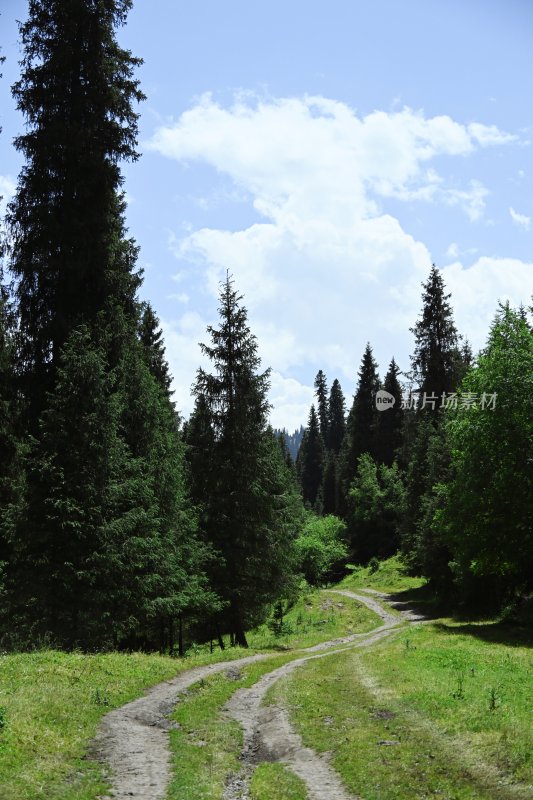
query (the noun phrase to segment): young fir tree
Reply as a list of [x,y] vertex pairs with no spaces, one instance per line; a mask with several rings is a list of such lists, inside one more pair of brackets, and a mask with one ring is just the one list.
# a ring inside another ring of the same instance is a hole
[[402,388],[398,379],[400,371],[393,357],[383,383],[383,389],[395,398],[394,405],[381,412],[377,420],[377,460],[387,466],[391,466],[401,445],[404,413],[402,407]]
[[[247,324],[247,314],[228,274],[221,288],[220,301],[220,327],[209,326],[211,345],[202,344],[202,350],[213,363],[213,373],[199,368],[193,391],[197,399],[196,418],[188,430],[188,444],[192,450],[193,488],[204,489],[202,517],[205,535],[218,557],[211,565],[210,573],[214,587],[227,606],[220,622],[239,645],[247,646],[245,629],[263,617],[267,605],[282,594],[291,577],[292,521],[297,499],[275,435],[267,428],[269,372],[258,372],[260,364],[256,341]],[[204,474],[196,475],[198,467]]]
[[380,387],[377,365],[374,359],[371,346],[367,343],[358,375],[359,379],[352,407],[348,416],[346,435],[341,458],[342,462],[342,491],[345,498],[349,487],[356,473],[358,459],[364,452],[375,458],[377,449],[377,413],[375,396]]
[[316,508],[320,501],[320,493],[323,477],[325,452],[318,418],[313,404],[310,410],[307,426],[298,455],[297,466],[304,502],[312,508]]
[[329,436],[328,423],[329,419],[328,396],[326,377],[321,369],[317,374],[314,384],[317,401],[317,409],[320,433],[325,447],[329,448]]

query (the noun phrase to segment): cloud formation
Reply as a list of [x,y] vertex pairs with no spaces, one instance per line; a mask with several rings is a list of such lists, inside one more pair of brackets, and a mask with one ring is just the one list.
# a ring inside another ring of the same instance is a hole
[[[323,367],[330,378],[339,377],[348,396],[353,391],[358,365],[367,339],[373,344],[383,373],[393,354],[405,370],[412,345],[410,330],[420,309],[420,282],[426,278],[433,258],[426,244],[410,234],[387,208],[388,202],[417,201],[461,209],[472,223],[482,219],[489,189],[475,179],[459,185],[437,169],[444,159],[468,157],[480,148],[512,145],[517,137],[481,123],[463,125],[444,115],[429,118],[408,108],[398,112],[375,111],[361,118],[345,103],[321,97],[260,100],[251,95],[241,95],[226,109],[206,95],[175,122],[158,128],[148,147],[180,163],[200,162],[231,179],[236,189],[249,197],[258,220],[239,230],[201,227],[172,242],[177,259],[200,264],[200,275],[210,291],[216,295],[219,281],[229,267],[249,309],[252,330],[257,334],[264,362],[274,368],[272,397],[276,405],[273,421],[278,426],[302,423],[312,395],[309,374]],[[514,260],[484,257],[467,266],[456,260],[443,269],[460,328],[477,348],[482,347],[499,299],[518,303],[533,290],[533,265]],[[448,257],[456,259],[460,249],[456,243],[448,249]]]
[[532,220],[529,216],[516,212],[511,206],[509,212],[512,219],[515,224],[527,231],[531,228],[531,224]]

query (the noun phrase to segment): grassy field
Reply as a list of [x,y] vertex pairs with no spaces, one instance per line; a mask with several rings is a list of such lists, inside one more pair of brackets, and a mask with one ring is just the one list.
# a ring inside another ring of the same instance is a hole
[[422,588],[427,583],[425,578],[408,576],[406,567],[397,555],[379,563],[378,569],[374,570],[370,567],[356,567],[352,569],[349,575],[338,584],[338,588],[350,589],[352,590],[368,588],[387,593],[393,593]]
[[[350,600],[337,602],[321,592],[309,592],[287,615],[285,633],[277,638],[266,625],[250,634],[250,649],[228,648],[222,652],[217,649],[210,655],[207,648],[196,648],[199,652],[184,659],[138,654],[115,654],[89,655],[48,651],[0,656],[0,797],[5,800],[92,800],[105,792],[107,785],[99,766],[83,758],[103,714],[142,694],[144,689],[191,667],[216,661],[232,660],[259,650],[286,651],[353,632],[370,630],[377,622],[375,615]],[[260,774],[257,779],[257,797],[262,798]],[[226,680],[230,691],[240,685]],[[191,710],[195,707],[187,703],[186,707]]]
[[191,667],[212,661],[235,659],[250,652],[235,648],[209,656],[204,654],[180,660],[157,655],[111,653],[98,655],[44,651],[0,656],[0,796],[3,800],[91,800],[104,793],[107,785],[98,766],[84,758],[100,719],[106,712],[142,694],[144,689]]
[[262,763],[256,769],[252,777],[250,791],[251,800],[307,800],[308,796],[304,782],[280,764],[270,763]]
[[327,590],[314,590],[303,595],[284,618],[283,634],[276,637],[266,623],[248,634],[249,646],[255,650],[291,649],[309,647],[324,641],[356,633],[369,631],[380,622],[375,614],[359,603],[348,598],[328,594]]
[[320,752],[333,751],[333,766],[339,771],[349,789],[369,800],[407,800],[432,796],[460,800],[502,800],[531,797],[533,780],[531,710],[532,658],[525,633],[489,623],[468,625],[445,622],[405,629],[372,649],[351,651],[336,657],[335,671],[327,660],[311,662],[272,689],[267,701],[284,704],[307,744]]
[[[507,800],[532,797],[533,774],[531,721],[532,643],[523,630],[491,622],[464,623],[443,620],[400,630],[370,649],[350,650],[331,658],[314,660],[274,686],[266,700],[286,706],[305,743],[320,752],[333,751],[332,763],[350,790],[368,800],[407,800],[432,797],[454,800]],[[270,650],[273,656],[266,661],[224,671],[196,684],[182,696],[173,715],[180,727],[170,733],[176,774],[169,790],[169,800],[220,800],[228,771],[239,771],[242,731],[220,711],[235,689],[253,684],[261,675],[298,656],[297,649],[352,633],[370,631],[380,620],[353,600],[323,591],[309,591],[285,616],[282,635],[276,636],[267,624],[249,634],[250,650],[194,648],[195,654],[183,659],[137,654],[82,655],[49,651],[0,656],[0,798],[6,800],[95,800],[110,788],[99,766],[84,757],[102,714],[142,694],[143,689],[193,666]],[[281,765],[266,763],[254,770],[250,788],[250,800],[307,800],[305,785]],[[407,576],[398,559],[390,559],[377,570],[356,569],[339,587],[357,590],[368,587],[387,592],[420,589],[424,581]]]

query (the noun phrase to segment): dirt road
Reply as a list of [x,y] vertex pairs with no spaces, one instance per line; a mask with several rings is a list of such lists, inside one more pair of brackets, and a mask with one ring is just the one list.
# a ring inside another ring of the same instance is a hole
[[[355,634],[329,641],[301,651],[300,657],[266,674],[251,688],[237,690],[225,707],[225,713],[241,723],[244,733],[244,748],[241,756],[242,770],[228,778],[224,796],[225,800],[245,800],[249,797],[248,784],[253,768],[263,760],[283,762],[305,781],[311,800],[355,800],[347,792],[326,758],[305,747],[291,726],[284,710],[274,706],[262,707],[265,692],[277,681],[311,659],[329,657],[342,650],[353,647],[367,647],[392,632],[407,620],[412,623],[421,619],[408,609],[398,609],[400,614],[393,614],[383,602],[383,596],[358,594],[345,590],[331,590],[362,603],[381,617],[383,624],[367,634]],[[115,800],[161,800],[165,795],[171,773],[168,730],[174,725],[168,717],[182,692],[200,680],[218,672],[271,658],[273,654],[259,654],[232,661],[222,662],[187,670],[171,680],[155,686],[145,696],[107,714],[103,719],[92,749],[92,756],[107,765],[113,786],[110,796]]]

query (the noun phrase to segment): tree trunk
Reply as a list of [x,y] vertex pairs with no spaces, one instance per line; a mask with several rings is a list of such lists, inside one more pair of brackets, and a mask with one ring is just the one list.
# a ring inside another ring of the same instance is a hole
[[221,634],[220,629],[218,624],[216,624],[216,633],[219,646],[221,650],[224,650],[225,648],[224,642]]
[[178,653],[180,657],[184,656],[184,652],[183,629],[183,622],[182,615],[180,612],[178,619]]
[[173,620],[170,616],[169,619],[168,623],[169,629],[169,654],[171,655],[173,654],[174,646],[174,624]]
[[248,649],[248,645],[243,625],[239,606],[237,601],[235,599],[231,601],[232,623],[232,627],[234,632],[233,637],[234,644]]

